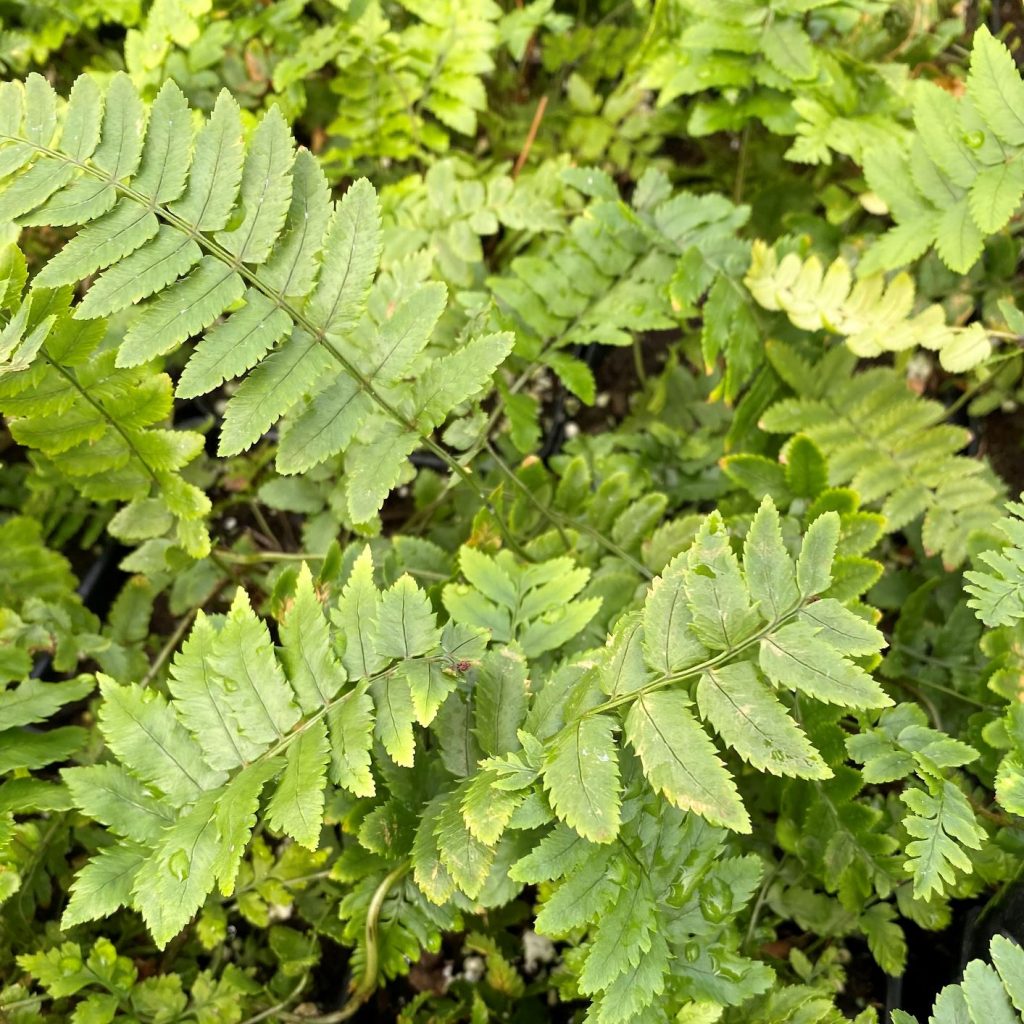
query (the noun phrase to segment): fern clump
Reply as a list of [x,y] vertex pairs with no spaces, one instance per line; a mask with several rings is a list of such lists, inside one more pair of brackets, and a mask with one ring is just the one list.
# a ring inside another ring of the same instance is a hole
[[1018,444],[1024,331],[1018,268],[1021,122],[1016,27],[990,5],[879,4],[873,0],[660,0],[653,4],[470,0],[186,0],[0,4],[0,1018],[7,1024],[287,1024],[370,1019],[405,1024],[585,1021],[591,1024],[1008,1023],[1023,1014],[1021,827],[1024,816],[1024,536]]

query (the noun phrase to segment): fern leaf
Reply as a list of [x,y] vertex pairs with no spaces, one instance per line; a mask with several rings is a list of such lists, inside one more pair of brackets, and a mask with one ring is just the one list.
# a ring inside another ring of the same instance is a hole
[[1024,85],[1012,57],[1004,44],[995,39],[984,25],[975,32],[968,82],[969,94],[988,125],[1001,141],[1011,146],[1024,146],[1024,117],[1021,112],[1024,101]]
[[664,691],[643,695],[633,702],[625,721],[625,733],[640,759],[645,775],[653,788],[675,806],[742,833],[751,832],[750,821],[729,774],[718,758],[711,741],[689,710],[689,700],[680,692]]
[[210,766],[219,769],[230,769],[253,760],[262,751],[262,744],[235,726],[233,707],[233,691],[229,689],[224,677],[214,671],[212,663],[218,643],[218,634],[209,620],[200,609],[187,640],[171,664],[169,686],[180,719],[201,746]]
[[289,330],[291,322],[287,314],[264,296],[249,289],[244,293],[245,305],[208,332],[194,350],[177,383],[175,394],[181,398],[191,398],[213,391],[226,380],[239,376],[259,362]]
[[243,217],[237,227],[217,232],[216,241],[240,261],[249,264],[258,264],[266,260],[283,227],[291,203],[293,148],[291,134],[279,107],[273,105],[260,121],[248,144],[243,167],[238,201]]
[[612,732],[615,723],[610,717],[600,715],[581,719],[562,731],[549,749],[544,768],[544,783],[549,792],[552,806],[558,816],[585,838],[598,843],[611,843],[617,834],[620,818],[619,767]]
[[195,139],[192,162],[184,194],[170,206],[171,213],[202,231],[213,231],[221,229],[226,225],[235,202],[242,175],[243,159],[242,131],[238,105],[227,92],[223,90],[218,97],[211,115]]
[[440,632],[436,626],[436,620],[425,593],[417,587],[411,576],[404,575],[382,594],[377,611],[373,635],[378,654],[386,659],[409,659],[423,655],[437,647],[440,641]]
[[[603,921],[589,950],[579,981],[581,992],[592,994],[609,987],[620,975],[639,964],[644,955],[651,950],[658,927],[657,909],[650,888],[650,883],[637,872],[630,872],[617,902]],[[663,965],[667,958],[664,954],[661,958]]]
[[971,596],[967,605],[974,609],[977,617],[989,627],[1009,625],[1024,617],[1024,503],[1008,503],[1006,507],[1010,514],[1000,519],[997,524],[999,530],[1009,542],[1005,548],[979,553],[978,560],[990,570],[971,570],[964,574],[968,582],[964,588]]
[[932,793],[916,788],[908,789],[901,797],[910,812],[904,820],[904,827],[915,840],[907,844],[906,851],[909,858],[905,866],[912,874],[915,897],[927,899],[955,881],[957,871],[966,872],[971,870],[971,860],[963,848],[975,850],[981,849],[985,834],[975,821],[974,814],[966,798],[957,786],[949,781],[941,781]]
[[288,339],[253,369],[242,383],[227,405],[218,446],[218,455],[235,455],[250,447],[283,415],[297,403],[322,375],[329,372],[330,359],[311,336],[295,328]]
[[370,687],[376,710],[374,728],[375,734],[395,764],[404,767],[412,767],[414,762],[415,738],[413,727],[415,715],[408,681],[404,677],[396,675],[376,682]]
[[331,650],[328,626],[322,607],[315,591],[311,572],[304,562],[298,576],[293,602],[280,628],[282,645],[281,656],[291,687],[295,692],[302,712],[308,714],[326,705],[340,690],[346,680],[346,674]]
[[328,229],[319,281],[307,304],[307,311],[313,322],[327,335],[342,335],[354,327],[363,311],[380,255],[380,212],[376,195],[371,185],[364,179],[360,179],[348,190],[335,211]]
[[714,513],[703,522],[689,553],[686,591],[692,618],[692,631],[707,647],[717,650],[727,649],[752,635],[761,623],[761,617],[751,602],[751,598],[737,558],[731,547],[727,529],[720,515]]
[[103,849],[78,872],[71,886],[71,897],[61,917],[61,929],[68,929],[77,924],[110,916],[123,906],[130,904],[137,875],[144,869],[146,855],[144,849],[130,844],[120,843]]
[[[406,460],[455,407],[475,397],[512,346],[510,335],[492,335],[455,346],[424,371],[419,358],[445,306],[444,286],[428,283],[378,322],[366,312],[381,253],[380,207],[373,189],[365,180],[357,181],[334,207],[323,177],[310,153],[297,152],[280,110],[272,106],[244,141],[239,106],[225,91],[189,146],[191,114],[175,85],[161,88],[148,116],[127,75],[114,75],[102,93],[89,77],[75,84],[66,110],[59,110],[53,90],[39,77],[11,88],[0,143],[0,162],[11,169],[0,190],[3,217],[82,229],[41,280],[65,284],[102,270],[76,311],[76,318],[95,318],[133,307],[115,356],[118,368],[136,367],[197,337],[196,348],[179,385],[180,396],[196,396],[234,376],[248,374],[228,403],[218,450],[229,455],[249,447],[305,397],[305,411],[285,429],[279,469],[301,472],[347,449],[348,503],[354,522],[369,522],[406,469]],[[205,555],[209,543],[191,518],[179,515],[178,542],[195,555]],[[358,329],[358,343],[338,347]],[[82,433],[78,445],[96,437]]]
[[323,823],[324,789],[326,782],[326,768],[330,758],[327,730],[321,719],[312,722],[286,750],[284,771],[267,808],[267,820],[270,827],[292,837],[301,845],[315,851],[318,846]]
[[254,615],[244,590],[238,588],[224,626],[214,641],[210,664],[224,681],[230,696],[231,713],[241,733],[256,743],[267,744],[281,738],[298,720],[300,713],[274,655],[274,651],[266,625]]
[[189,275],[173,284],[145,306],[139,318],[126,334],[118,353],[118,366],[137,366],[178,347],[185,339],[204,330],[230,305],[242,297],[244,286],[240,276],[212,257],[204,257]]
[[803,624],[792,623],[763,638],[760,647],[760,666],[770,679],[783,688],[797,690],[820,701],[858,708],[886,707],[893,702],[869,675],[853,663],[837,657],[829,645]]
[[214,791],[202,795],[190,811],[164,831],[142,868],[136,873],[132,897],[157,945],[162,948],[186,926],[213,888],[216,876],[215,867],[219,845],[216,807],[220,794]]
[[109,748],[145,783],[154,786],[177,807],[196,799],[204,790],[213,789],[225,781],[226,775],[207,766],[199,747],[177,720],[164,698],[154,691],[145,691],[132,684],[120,686],[102,673],[98,678],[103,699],[100,727]]
[[743,567],[751,596],[764,618],[770,621],[779,619],[797,604],[799,597],[793,563],[783,542],[778,512],[772,503],[766,499],[761,505],[752,523],[744,545]]
[[118,835],[143,843],[153,842],[174,820],[172,809],[148,792],[142,784],[119,765],[105,764],[63,770],[61,776],[70,791],[75,805],[90,817],[112,829]]
[[[914,285],[909,275],[903,273],[886,283],[880,274],[863,275],[854,285],[849,265],[840,256],[825,271],[815,255],[802,262],[794,252],[779,260],[774,251],[759,240],[753,244],[751,264],[744,281],[758,303],[768,309],[784,311],[795,325],[807,331],[825,330],[845,336],[848,347],[859,356],[872,357],[886,351],[901,351],[918,345],[937,351],[943,366],[952,372],[963,372],[983,362],[991,353],[991,345],[981,325],[947,326],[943,309],[933,305],[914,315]],[[938,248],[949,265],[965,272],[980,253],[982,238],[968,214],[967,200],[948,205],[938,221]]]
[[370,548],[366,547],[355,562],[348,580],[344,587],[332,618],[340,628],[346,643],[342,657],[344,666],[353,678],[364,678],[371,676],[383,667],[385,661],[371,641],[375,629],[380,609],[380,595],[373,581],[374,566]]
[[283,430],[276,463],[279,471],[284,474],[304,472],[347,448],[373,410],[372,402],[355,381],[345,378],[337,381],[316,395],[296,418],[287,423]]
[[473,901],[480,895],[494,862],[494,851],[471,834],[463,818],[461,806],[464,793],[457,789],[448,795],[440,806],[434,828],[440,859],[455,883]]
[[357,796],[365,797],[374,796],[375,784],[370,770],[371,760],[370,754],[373,738],[373,702],[366,690],[357,688],[346,694],[344,699],[334,705],[328,713],[332,758],[330,776],[333,781]]
[[474,730],[482,750],[489,755],[498,756],[519,749],[520,745],[517,735],[527,712],[528,690],[527,666],[525,659],[513,649],[503,648],[486,654],[479,669],[479,675],[474,692]]
[[75,318],[86,319],[102,317],[127,308],[142,299],[162,290],[200,261],[202,253],[198,245],[192,240],[166,225],[161,225],[155,237],[101,275],[74,311]]
[[222,895],[229,896],[234,892],[237,874],[251,834],[256,822],[261,793],[266,783],[280,772],[282,766],[279,757],[251,763],[237,774],[220,794],[216,804],[215,819],[218,842],[213,858],[212,871]]
[[725,742],[746,761],[761,770],[774,774],[816,779],[830,778],[832,773],[800,728],[792,720],[781,703],[758,679],[754,667],[748,663],[738,663],[707,672],[701,676],[695,695],[702,717],[710,723]]

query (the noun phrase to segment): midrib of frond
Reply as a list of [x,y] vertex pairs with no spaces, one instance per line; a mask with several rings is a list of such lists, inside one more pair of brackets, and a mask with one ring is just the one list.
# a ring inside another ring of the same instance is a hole
[[608,699],[584,712],[580,719],[598,715],[615,708],[632,702],[672,684],[690,679],[728,663],[739,654],[770,636],[791,620],[804,608],[817,599],[817,594],[801,600],[757,630],[754,634],[704,661],[690,667],[666,673],[636,689]]
[[104,420],[118,433],[134,456],[142,466],[158,489],[161,485],[158,473],[149,463],[138,449],[133,440],[122,424],[107,411],[104,406],[93,397],[87,388],[82,385],[75,374],[55,361],[43,350],[41,354],[47,363],[66,380],[85,401],[91,405]]
[[321,345],[379,408],[404,429],[416,435],[424,445],[440,457],[461,476],[466,474],[464,468],[414,422],[405,416],[375,388],[370,377],[364,374],[329,341],[325,327],[318,327],[288,300],[284,294],[263,281],[257,273],[200,229],[171,211],[167,206],[156,201],[155,197],[146,195],[87,160],[82,160],[62,151],[38,144],[20,136],[0,133],[0,141],[26,145],[46,157],[77,168],[111,186],[122,195],[150,211],[194,241],[208,253],[235,272],[287,314],[294,323]]

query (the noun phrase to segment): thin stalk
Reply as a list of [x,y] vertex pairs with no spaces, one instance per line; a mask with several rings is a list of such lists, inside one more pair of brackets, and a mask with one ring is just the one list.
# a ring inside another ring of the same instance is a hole
[[379,919],[386,899],[394,885],[404,877],[412,866],[407,860],[389,873],[375,890],[368,909],[365,933],[366,957],[363,975],[346,1004],[340,1009],[331,1013],[313,1017],[287,1015],[287,1020],[311,1024],[339,1024],[352,1018],[372,994],[377,985],[379,966]]

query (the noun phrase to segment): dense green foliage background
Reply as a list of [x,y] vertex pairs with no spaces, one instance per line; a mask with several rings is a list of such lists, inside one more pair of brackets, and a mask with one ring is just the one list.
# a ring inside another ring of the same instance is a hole
[[0,1019],[11,1024],[585,1021],[595,1024],[831,1024],[836,1021],[1010,1024],[1024,1017],[1024,505],[1011,501],[1023,488],[1020,212],[1024,189],[1024,20],[1015,4],[919,0],[0,0]]

